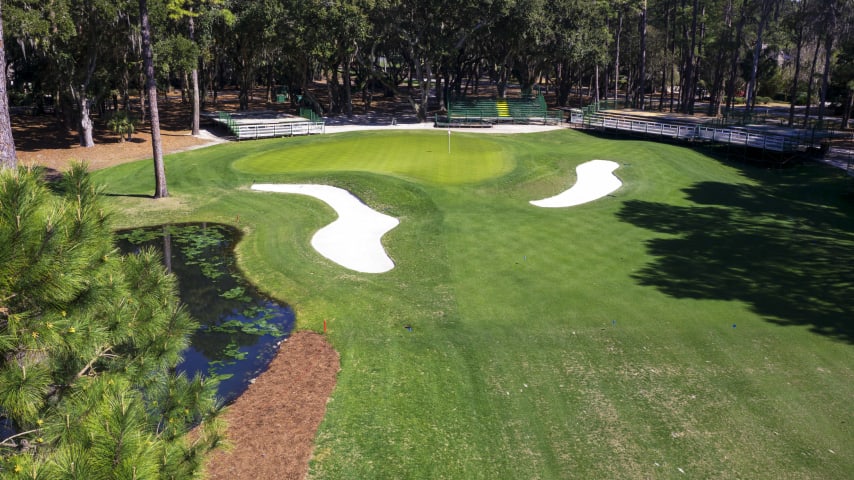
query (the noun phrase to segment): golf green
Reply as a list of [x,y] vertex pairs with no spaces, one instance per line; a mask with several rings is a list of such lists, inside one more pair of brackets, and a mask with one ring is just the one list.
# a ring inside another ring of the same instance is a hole
[[247,156],[235,161],[234,168],[240,171],[258,174],[304,172],[359,171],[393,175],[418,181],[446,184],[474,183],[504,175],[514,167],[513,157],[507,154],[501,143],[485,135],[473,136],[447,135],[443,130],[424,133],[400,132],[392,134],[369,132],[342,134],[326,137],[295,148],[285,148]]

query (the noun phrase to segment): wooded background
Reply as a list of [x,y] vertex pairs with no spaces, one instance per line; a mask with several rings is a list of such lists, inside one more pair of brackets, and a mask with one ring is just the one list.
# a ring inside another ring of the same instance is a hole
[[[352,114],[355,100],[368,110],[377,95],[394,96],[409,103],[423,120],[431,109],[442,109],[448,97],[483,95],[478,80],[487,80],[499,97],[512,85],[525,93],[547,87],[557,106],[583,101],[616,100],[632,107],[717,115],[736,105],[754,106],[773,100],[791,104],[790,126],[825,118],[831,105],[847,127],[854,89],[854,0],[472,0],[468,1],[424,0],[149,0],[156,77],[161,93],[168,86],[181,88],[188,103],[196,93],[202,108],[210,107],[221,89],[239,87],[241,108],[246,110],[253,87],[264,86],[268,102],[287,89],[291,99],[324,114]],[[60,108],[67,122],[85,131],[89,104],[105,109],[128,109],[145,83],[139,1],[135,0],[57,0],[47,3],[35,0],[9,0],[2,5],[12,105],[33,104],[40,108],[47,94]],[[321,96],[315,87],[319,79],[326,86]],[[807,106],[797,116],[795,105]]]

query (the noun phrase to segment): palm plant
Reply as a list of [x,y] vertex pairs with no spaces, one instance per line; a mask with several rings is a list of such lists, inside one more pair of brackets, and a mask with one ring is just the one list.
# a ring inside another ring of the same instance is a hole
[[108,121],[107,125],[111,132],[118,135],[120,142],[124,142],[126,138],[129,142],[130,141],[135,130],[136,120],[131,115],[124,111],[116,111]]

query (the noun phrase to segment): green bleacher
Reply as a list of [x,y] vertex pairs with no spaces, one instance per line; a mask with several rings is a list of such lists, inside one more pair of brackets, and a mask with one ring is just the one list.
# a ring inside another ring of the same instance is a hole
[[448,108],[447,123],[454,125],[478,125],[505,122],[522,123],[560,121],[560,111],[557,116],[549,113],[543,95],[506,99],[462,99],[449,102]]

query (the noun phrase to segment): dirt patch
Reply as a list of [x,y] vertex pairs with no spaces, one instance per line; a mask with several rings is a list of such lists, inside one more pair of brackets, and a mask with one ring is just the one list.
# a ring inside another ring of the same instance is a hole
[[[19,164],[24,166],[37,165],[45,167],[51,172],[61,172],[67,170],[72,161],[85,161],[91,170],[101,169],[119,164],[153,157],[150,132],[147,126],[139,129],[132,137],[130,141],[121,142],[117,135],[100,132],[95,134],[95,146],[87,148],[79,146],[79,141],[75,132],[68,131],[55,117],[44,115],[13,115],[11,119]],[[172,153],[212,143],[213,139],[205,136],[195,137],[191,135],[189,130],[161,130],[161,137],[164,153]]]
[[235,480],[246,479],[302,479],[306,477],[316,432],[325,413],[327,400],[335,384],[339,366],[339,356],[322,335],[310,332],[298,332],[283,344],[267,370],[258,377],[253,385],[229,407],[224,416],[228,424],[227,437],[233,449],[227,451],[217,451],[209,459],[206,469],[206,478]]

